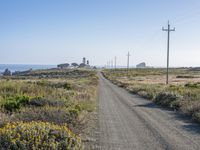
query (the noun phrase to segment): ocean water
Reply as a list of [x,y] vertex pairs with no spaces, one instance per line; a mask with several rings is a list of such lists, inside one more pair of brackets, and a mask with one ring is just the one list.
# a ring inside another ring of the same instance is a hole
[[47,69],[54,68],[57,66],[55,65],[35,65],[21,64],[0,64],[0,71],[1,73],[5,71],[5,69],[9,69],[11,72],[20,71],[25,71],[31,69],[35,70],[40,69]]

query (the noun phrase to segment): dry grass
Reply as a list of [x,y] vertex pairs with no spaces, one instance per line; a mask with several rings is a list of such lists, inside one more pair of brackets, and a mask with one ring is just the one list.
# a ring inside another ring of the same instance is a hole
[[96,104],[96,97],[98,85],[98,77],[96,76],[96,72],[89,70],[43,70],[39,71],[33,71],[29,73],[17,76],[7,77],[2,77],[0,80],[0,125],[3,126],[9,122],[15,122],[22,121],[26,122],[37,121],[48,122],[60,125],[67,123],[70,129],[77,134],[81,133],[80,121],[88,115],[95,110]]
[[165,77],[166,72],[165,69],[131,69],[128,74],[125,69],[111,70],[104,70],[103,72],[104,76],[116,84],[127,89],[128,90],[133,93],[152,100],[162,106],[178,110],[182,112],[187,115],[191,116],[196,121],[200,122],[200,84],[200,73],[197,71],[192,71],[191,69],[183,68],[179,68],[175,69],[170,69],[170,84],[165,86],[166,75]]

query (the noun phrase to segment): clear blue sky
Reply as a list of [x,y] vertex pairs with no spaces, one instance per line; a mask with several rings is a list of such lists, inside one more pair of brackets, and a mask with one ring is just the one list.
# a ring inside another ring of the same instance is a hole
[[126,55],[129,49],[132,48],[130,51],[131,55],[130,61],[132,66],[144,61],[151,66],[166,66],[166,43],[167,33],[161,31],[162,26],[166,27],[168,18],[170,20],[172,27],[176,26],[176,32],[171,33],[170,62],[171,66],[200,66],[200,1],[198,0],[115,0],[0,0],[0,64],[54,64],[66,62],[80,62],[83,56],[89,59],[93,65],[104,65],[107,61],[112,59],[117,55],[117,61],[119,65],[126,65]]

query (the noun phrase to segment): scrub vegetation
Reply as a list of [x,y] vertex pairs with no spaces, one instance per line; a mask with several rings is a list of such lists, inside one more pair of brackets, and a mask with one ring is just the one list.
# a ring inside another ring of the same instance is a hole
[[200,123],[200,72],[191,68],[178,68],[170,69],[170,84],[168,85],[165,84],[166,70],[164,69],[144,68],[146,69],[130,69],[128,73],[126,69],[108,70],[103,70],[103,75],[117,85],[126,89],[132,93],[137,94],[143,97],[151,100],[160,105],[164,107],[170,108],[181,112],[186,115],[190,116],[196,121]]
[[32,71],[27,73],[9,77],[1,77],[0,82],[0,135],[1,139],[0,144],[1,149],[45,149],[48,144],[49,149],[82,149],[82,144],[80,139],[78,136],[82,134],[83,123],[85,123],[86,117],[96,109],[96,98],[98,83],[98,78],[95,71],[87,70],[78,70],[50,70]]

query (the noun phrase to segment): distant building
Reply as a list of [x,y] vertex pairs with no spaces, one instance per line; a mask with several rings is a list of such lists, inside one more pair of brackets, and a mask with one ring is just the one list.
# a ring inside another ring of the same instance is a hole
[[77,67],[80,66],[76,63],[71,63],[71,67]]
[[79,68],[83,68],[87,66],[86,64],[82,63],[79,65]]
[[65,64],[60,64],[56,66],[61,69],[65,69],[69,67],[70,65],[67,63],[63,63]]
[[146,68],[146,64],[147,63],[143,62],[137,65],[136,64],[136,68]]
[[68,68],[66,69],[70,68],[68,69],[81,68],[91,68],[91,66],[89,64],[89,60],[86,60],[86,57],[83,57],[82,62],[80,65],[74,62],[75,63],[71,63],[71,65],[67,63],[57,65],[58,68],[63,69]]
[[86,58],[84,56],[83,59],[82,63],[85,64],[86,64]]
[[89,65],[89,60],[87,60],[87,65]]

